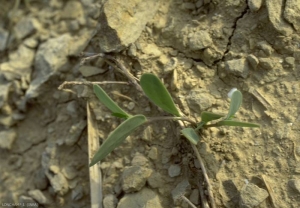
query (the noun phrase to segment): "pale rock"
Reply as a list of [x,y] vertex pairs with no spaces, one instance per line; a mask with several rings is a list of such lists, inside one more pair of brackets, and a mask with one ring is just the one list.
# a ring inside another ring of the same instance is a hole
[[150,150],[149,149],[148,157],[153,160],[157,160],[158,156],[158,151],[156,147],[152,146]]
[[256,184],[249,183],[244,186],[240,192],[240,196],[239,207],[242,208],[252,208],[257,206],[263,202],[269,195],[267,191],[255,185]]
[[26,47],[33,49],[35,49],[38,45],[39,44],[37,40],[34,38],[28,38],[24,40],[23,43]]
[[27,204],[32,203],[33,204],[37,202],[35,201],[30,197],[22,195],[19,197],[19,203],[20,203],[24,204],[22,203]]
[[168,173],[171,178],[174,177],[179,176],[181,172],[181,168],[180,165],[175,165],[177,164],[173,165],[173,163],[168,169]]
[[284,35],[287,36],[293,33],[293,30],[290,24],[289,24],[284,20],[282,16],[283,12],[283,5],[285,1],[286,0],[266,0],[266,3],[268,14],[269,19],[274,28],[279,32]]
[[251,12],[255,12],[259,10],[261,8],[262,4],[262,0],[249,0],[248,3],[249,8]]
[[145,156],[139,153],[137,153],[133,158],[131,162],[131,165],[134,166],[142,166],[144,167],[148,165],[149,161]]
[[161,55],[161,51],[159,49],[155,44],[151,43],[152,44],[148,44],[141,48],[142,52],[153,58],[158,57]]
[[151,169],[146,168],[138,166],[132,166],[130,167],[126,167],[123,172],[122,177],[122,188],[126,194],[127,193],[138,191],[142,189],[146,182],[148,177],[151,175],[152,171]]
[[293,190],[297,192],[297,194],[300,194],[300,180],[298,179],[292,179],[290,180],[289,180],[288,184]]
[[71,196],[72,200],[77,201],[81,199],[82,199],[83,195],[83,189],[82,185],[78,185],[75,187],[76,188],[72,190],[72,192]]
[[33,190],[31,190],[28,192],[29,196],[33,198],[35,200],[40,204],[46,205],[44,204],[49,204],[49,200],[46,197],[41,190],[37,189]]
[[63,10],[62,9],[61,17],[64,19],[78,19],[84,16],[84,12],[81,4],[80,1],[74,1],[70,0],[72,1],[67,1],[65,6]]
[[121,1],[117,0],[110,0],[105,2],[103,6],[103,10],[100,15],[99,19],[98,32],[97,36],[99,39],[99,45],[102,51],[105,52],[119,51],[133,43],[137,40],[142,32],[145,28],[147,22],[151,20],[155,14],[158,8],[160,2],[155,0],[146,0],[142,1],[138,0]]
[[65,140],[65,144],[69,146],[71,146],[75,144],[79,139],[82,132],[85,128],[87,124],[86,120],[81,120],[81,121],[75,124],[70,127],[69,133],[66,139]]
[[249,73],[249,66],[245,58],[240,58],[242,59],[238,59],[230,60],[225,62],[225,68],[228,72],[237,76],[244,77],[242,78],[247,78],[247,77]]
[[247,56],[247,60],[250,65],[253,69],[257,69],[257,67],[259,63],[259,61],[257,57],[251,54]]
[[191,109],[195,112],[200,114],[202,111],[206,110],[211,107],[214,103],[214,97],[212,96],[208,93],[201,91],[203,90],[197,89],[193,89],[195,90],[191,90],[186,99],[189,107]]
[[196,3],[196,8],[199,8],[203,6],[204,2],[203,0],[198,0]]
[[70,180],[74,179],[77,175],[77,171],[73,166],[67,165],[69,166],[65,166],[62,168],[62,172],[65,177]]
[[46,174],[49,180],[51,185],[53,188],[54,192],[62,196],[66,194],[68,192],[69,188],[67,179],[66,179],[62,173],[60,173],[60,172],[54,175],[48,172],[46,172]]
[[208,32],[204,30],[199,30],[201,31],[198,31],[189,35],[188,40],[188,46],[191,50],[195,51],[200,50],[207,48],[213,44],[212,40]]
[[271,70],[275,68],[276,64],[273,62],[275,61],[270,58],[259,58],[259,65],[257,65],[264,69],[269,70]]
[[38,20],[34,18],[28,17],[24,17],[26,18],[21,18],[21,19],[16,25],[14,28],[14,31],[15,35],[18,39],[22,39],[34,33],[40,29],[41,27],[41,26]]
[[0,131],[0,148],[5,149],[11,150],[12,146],[14,142],[17,137],[17,133],[14,130],[10,129],[11,130],[6,130]]
[[286,0],[285,4],[284,17],[288,22],[292,24],[295,29],[299,32],[300,32],[300,0]]
[[11,88],[11,85],[13,84],[9,83],[5,83],[3,80],[0,84],[0,109],[5,105],[3,104],[7,103],[8,96]]
[[198,189],[193,189],[189,198],[192,203],[196,205],[198,205],[200,202],[200,197],[199,199],[200,194]]
[[107,195],[105,195],[103,201],[103,207],[106,208],[113,208],[117,206],[118,202],[118,200],[115,195],[111,194]]
[[120,201],[117,207],[118,208],[139,208],[143,207],[152,208],[163,208],[163,206],[159,197],[157,193],[148,188],[143,188],[142,190],[136,193],[130,194],[125,194],[123,198]]
[[81,66],[80,66],[79,70],[81,74],[85,77],[88,77],[103,73],[103,72],[107,71],[105,70],[94,66],[90,66],[85,65]]
[[153,172],[147,180],[147,182],[151,188],[160,188],[164,186],[165,181],[163,179],[162,175],[158,172]]
[[187,179],[185,179],[178,184],[177,185],[173,191],[172,189],[172,197],[174,201],[175,204],[177,204],[181,202],[182,201],[181,196],[186,194],[185,193],[189,190],[190,190],[191,187]]

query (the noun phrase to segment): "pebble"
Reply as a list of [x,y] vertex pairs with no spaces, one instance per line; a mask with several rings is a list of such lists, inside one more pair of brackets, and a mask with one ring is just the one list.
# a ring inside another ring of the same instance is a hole
[[77,175],[77,171],[73,166],[67,165],[66,167],[65,165],[62,169],[62,172],[65,177],[70,180],[74,179]]
[[46,173],[47,176],[50,181],[51,185],[52,186],[55,193],[57,193],[62,196],[66,194],[68,192],[69,188],[67,179],[65,178],[63,174],[59,172],[53,176],[48,173]]
[[5,149],[11,150],[13,144],[17,137],[17,133],[12,129],[8,130],[6,130],[0,131],[0,148]]
[[61,17],[64,19],[78,19],[83,16],[84,16],[84,12],[81,3],[78,1],[68,1],[65,6],[61,13]]
[[259,61],[257,57],[251,54],[247,56],[247,60],[250,65],[254,70],[258,68],[257,67],[259,63]]
[[112,208],[117,206],[118,200],[115,195],[111,194],[107,195],[105,195],[103,201],[103,207],[106,208]]
[[172,197],[174,201],[175,204],[177,204],[181,202],[182,201],[181,196],[186,194],[185,193],[189,190],[190,190],[191,187],[189,181],[186,179],[183,180],[179,183],[177,185],[175,188],[176,189],[173,189],[171,193],[172,193]]
[[240,192],[240,196],[239,207],[244,208],[252,208],[257,206],[263,202],[269,195],[267,191],[264,189],[260,188],[254,184],[250,183],[245,185],[244,186]]
[[264,69],[269,70],[270,70],[274,69],[275,65],[276,65],[272,59],[270,58],[259,58],[259,66]]
[[266,55],[269,56],[274,52],[274,49],[270,46],[272,45],[270,45],[265,41],[260,41],[262,42],[257,43],[259,49],[263,50]]
[[130,194],[125,194],[120,201],[117,207],[118,208],[139,208],[143,207],[152,208],[161,208],[165,207],[161,204],[161,201],[158,194],[152,190],[148,188],[145,187],[140,191],[136,193]]
[[168,173],[170,177],[174,177],[179,176],[181,172],[181,168],[180,165],[174,165],[172,164],[168,169]]
[[49,201],[45,196],[41,190],[37,189],[33,190],[31,190],[28,192],[29,196],[33,198],[35,200],[40,204],[49,204]]
[[79,200],[83,197],[83,189],[82,185],[78,185],[75,187],[76,188],[72,190],[72,192],[71,196],[72,200],[78,201]]
[[300,21],[299,23],[300,17],[300,13],[299,15],[300,7],[300,1],[298,0],[287,0],[284,5],[284,11],[283,15],[285,20],[286,20],[293,25],[297,32],[300,32]]
[[212,45],[213,42],[208,32],[204,30],[199,30],[201,31],[198,31],[189,35],[188,44],[189,48],[194,51],[201,50],[207,48]]
[[9,36],[9,32],[8,32],[2,28],[0,28],[0,51],[4,51],[6,49],[7,43]]
[[203,6],[204,2],[203,0],[198,0],[196,3],[196,8],[199,8]]
[[153,160],[157,160],[158,156],[158,151],[156,147],[152,146],[150,150],[149,149],[148,157]]
[[261,8],[262,4],[262,0],[249,0],[248,3],[249,8],[251,12],[255,12],[259,10]]
[[23,43],[26,47],[33,49],[35,49],[38,45],[39,44],[37,40],[34,38],[28,38],[24,40]]
[[123,172],[122,177],[122,188],[125,193],[128,193],[138,191],[142,189],[146,183],[148,177],[151,175],[152,171],[151,169],[146,168],[138,166],[133,166],[129,167],[126,167]]
[[289,180],[288,184],[293,190],[297,192],[297,194],[300,194],[300,180],[298,179],[292,179],[290,180]]
[[14,32],[15,36],[19,39],[22,39],[34,33],[40,29],[41,27],[41,26],[38,20],[34,18],[28,17],[24,17],[26,18],[20,18],[22,19],[18,22],[14,28]]
[[149,164],[149,160],[143,155],[139,153],[137,153],[133,158],[131,162],[131,165],[134,166],[142,166],[144,167],[148,165]]
[[37,202],[35,201],[30,197],[22,195],[19,197],[19,202],[23,204],[23,203],[26,204],[32,204],[30,203],[34,204]]
[[129,110],[133,110],[135,106],[135,103],[133,102],[129,102],[127,106],[126,106]]
[[42,190],[46,189],[48,185],[49,182],[45,174],[43,169],[40,169],[35,173],[34,178],[34,182],[35,188]]
[[200,201],[200,197],[199,199],[200,194],[198,189],[193,189],[189,198],[191,202],[195,205],[199,205]]
[[188,10],[192,10],[196,9],[196,7],[194,3],[186,2],[182,4],[182,6],[183,8]]
[[214,97],[212,96],[208,93],[204,92],[200,89],[193,89],[192,91],[191,89],[186,99],[188,104],[189,108],[195,112],[200,114],[201,112],[206,110],[211,107],[214,103]]
[[69,130],[69,133],[65,139],[65,144],[69,146],[73,146],[79,139],[82,132],[85,128],[87,124],[86,120],[81,120],[81,121],[71,126]]
[[150,187],[154,189],[159,188],[164,186],[165,181],[163,179],[162,175],[158,172],[153,172],[147,180],[147,182]]
[[249,74],[249,66],[245,58],[240,58],[242,59],[238,59],[230,60],[225,62],[225,68],[227,71],[228,72],[237,76],[240,76],[244,78],[247,78]]
[[79,70],[81,74],[85,77],[88,77],[103,73],[107,70],[105,70],[94,66],[90,66],[84,65],[82,66],[80,66]]
[[7,103],[9,92],[12,84],[10,83],[0,83],[0,108],[2,108],[2,106],[6,103]]

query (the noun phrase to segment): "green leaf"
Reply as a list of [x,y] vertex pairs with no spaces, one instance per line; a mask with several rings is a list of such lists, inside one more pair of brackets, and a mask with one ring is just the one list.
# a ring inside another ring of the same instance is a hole
[[172,98],[167,90],[159,78],[152,74],[146,73],[147,74],[143,74],[140,80],[140,83],[143,90],[146,95],[147,95],[149,99],[159,107],[167,112],[172,114],[176,116],[180,116],[180,114],[174,103]]
[[229,119],[230,118],[237,112],[240,107],[241,106],[243,97],[241,92],[237,90],[235,91],[234,91],[231,97],[231,101],[229,110],[228,114],[225,119]]
[[145,123],[147,120],[145,116],[143,115],[136,115],[129,118],[119,125],[114,131],[110,133],[108,137],[103,143],[100,147],[96,154],[94,156],[89,166],[91,167],[92,166],[103,159],[111,152],[123,142],[126,138],[128,136],[138,127]]
[[205,122],[206,123],[210,121],[220,119],[220,118],[224,117],[224,115],[212,113],[212,112],[203,111],[201,114],[201,122]]
[[227,126],[231,126],[246,127],[254,127],[252,128],[260,127],[260,125],[258,124],[245,122],[230,120],[224,120],[222,121],[221,121],[217,123],[219,127],[220,126],[224,126],[223,125]]
[[199,136],[196,131],[192,128],[183,128],[185,129],[181,130],[181,133],[192,143],[196,145],[200,139]]
[[119,115],[118,117],[122,116],[123,118],[127,118],[131,116],[131,115],[127,113],[116,104],[106,93],[99,85],[93,85],[93,88],[94,92],[99,100],[108,108],[112,111],[113,115]]
[[112,115],[119,118],[123,118],[127,119],[129,117],[123,114],[117,113],[112,113]]

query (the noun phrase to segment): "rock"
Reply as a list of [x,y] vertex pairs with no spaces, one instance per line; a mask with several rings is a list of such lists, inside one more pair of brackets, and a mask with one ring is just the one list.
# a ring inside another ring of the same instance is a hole
[[21,203],[28,204],[26,203],[30,204],[28,203],[36,204],[36,201],[35,201],[30,197],[22,195],[19,197],[19,203]]
[[61,17],[64,19],[79,19],[83,17],[84,16],[84,12],[81,4],[80,1],[67,1],[67,2],[63,10],[62,9]]
[[142,58],[149,58],[149,56],[152,58],[159,57],[161,55],[161,51],[159,49],[156,45],[151,43],[152,44],[148,44],[141,48],[141,51],[148,56],[142,56]]
[[282,14],[283,14],[284,0],[266,0],[266,4],[268,12],[269,19],[274,28],[279,32],[284,35],[287,36],[293,33],[293,30],[291,26],[283,19]]
[[146,23],[152,19],[155,14],[157,10],[159,5],[159,1],[153,0],[147,0],[143,1],[135,0],[125,1],[111,0],[106,2],[103,6],[103,12],[101,12],[99,19],[99,25],[97,37],[99,38],[99,45],[102,51],[105,52],[119,51],[133,43],[137,40],[141,33],[145,28]]
[[17,137],[17,133],[12,129],[8,130],[6,130],[0,131],[0,148],[5,149],[11,150],[13,143]]
[[196,8],[195,4],[188,2],[186,2],[182,4],[182,7],[187,10],[192,10],[196,9]]
[[289,179],[288,185],[295,191],[296,191],[297,194],[300,194],[300,180],[298,179],[291,179],[290,181]]
[[196,90],[191,90],[186,99],[189,107],[191,109],[195,112],[200,114],[202,111],[206,110],[212,106],[214,102],[214,98],[209,93],[203,92],[203,91],[199,89],[194,89]]
[[25,46],[31,49],[35,49],[38,45],[39,44],[37,40],[34,38],[28,38],[24,40],[23,43]]
[[7,103],[7,101],[9,93],[11,87],[11,83],[6,83],[2,81],[0,84],[0,109],[2,108],[5,103]]
[[264,69],[269,70],[271,70],[275,68],[275,65],[274,60],[273,60],[270,58],[259,58],[259,66]]
[[188,46],[191,50],[195,51],[204,49],[208,47],[213,43],[211,38],[208,32],[203,30],[199,30],[201,31],[198,31],[189,35],[188,40]]
[[69,188],[67,179],[65,178],[63,174],[59,172],[56,174],[52,175],[51,173],[47,172],[46,171],[46,175],[48,178],[52,187],[53,187],[54,192],[57,193],[62,196],[66,194],[68,192]]
[[81,121],[75,124],[70,127],[69,133],[66,139],[65,140],[65,144],[69,146],[71,146],[75,144],[79,139],[82,132],[85,128],[87,124],[86,120],[81,120]]
[[262,0],[249,0],[248,3],[249,8],[251,12],[255,12],[259,10],[261,8],[262,4]]
[[130,194],[125,194],[125,195],[120,201],[117,207],[118,208],[139,208],[143,207],[152,208],[163,208],[163,206],[159,197],[157,193],[148,188],[143,188],[142,190],[136,193]]
[[189,198],[189,199],[193,204],[198,205],[199,205],[200,201],[200,197],[199,199],[200,194],[198,189],[193,189]]
[[65,177],[70,180],[74,179],[77,175],[77,171],[73,166],[67,165],[69,166],[65,166],[62,168],[62,172]]
[[57,73],[61,70],[68,66],[68,56],[81,52],[88,42],[92,34],[89,31],[82,33],[80,37],[72,37],[69,33],[55,38],[48,39],[47,41],[40,45],[36,53],[34,67],[36,72],[34,77],[30,84],[29,88],[26,93],[26,98],[28,99],[33,98],[38,96],[40,92],[39,91],[40,86],[48,80],[52,76]]
[[248,63],[247,63],[245,58],[240,58],[242,59],[238,59],[227,61],[225,63],[225,68],[228,72],[237,76],[244,77],[242,78],[247,78],[247,77],[249,73],[249,67]]
[[247,60],[250,65],[254,70],[258,68],[257,67],[259,63],[259,61],[257,57],[251,54],[247,56]]
[[248,183],[250,184],[246,184],[242,189],[240,193],[240,197],[239,206],[241,208],[252,208],[257,206],[263,202],[269,195],[267,191],[263,189],[260,188],[254,184]]
[[158,156],[158,152],[157,147],[152,146],[150,150],[149,149],[148,157],[153,160],[157,160]]
[[80,200],[83,196],[83,189],[82,185],[77,185],[75,189],[72,190],[72,195],[71,193],[72,200],[76,201]]
[[170,177],[174,177],[179,176],[181,172],[181,168],[180,165],[174,165],[172,164],[168,169],[168,173]]
[[165,180],[164,182],[163,178],[160,173],[156,172],[153,172],[147,180],[147,182],[151,188],[159,188],[163,186],[164,186]]
[[11,170],[17,170],[22,166],[23,162],[23,157],[22,157],[19,155],[10,155],[8,161],[8,162],[10,166]]
[[18,39],[22,39],[30,35],[31,35],[41,28],[41,26],[38,20],[34,18],[30,17],[26,17],[24,18],[20,18],[22,19],[18,22],[14,28],[14,31],[15,35]]
[[128,193],[137,191],[141,190],[144,185],[145,185],[147,178],[151,175],[152,171],[151,169],[146,168],[138,166],[132,166],[130,167],[126,167],[123,172],[122,177],[122,187],[125,193]]
[[196,8],[199,8],[203,6],[204,2],[204,0],[198,0],[196,3]]
[[284,17],[288,22],[292,24],[295,29],[299,32],[300,30],[300,0],[286,0],[285,4]]
[[94,66],[90,66],[82,65],[84,66],[80,66],[79,70],[84,77],[88,77],[103,73],[107,70],[105,70]]
[[2,28],[0,28],[0,51],[4,51],[6,49],[6,45],[9,37],[9,32],[8,32]]
[[270,56],[274,51],[274,50],[270,44],[269,45],[266,41],[262,41],[258,43],[257,44],[258,48],[262,50],[263,50],[264,53],[268,56]]
[[142,166],[144,167],[148,165],[149,164],[149,160],[143,155],[139,153],[137,153],[133,158],[131,162],[131,165],[134,166]]
[[186,195],[185,194],[188,190],[189,188],[190,190],[190,185],[187,179],[185,179],[179,183],[173,191],[172,189],[172,197],[174,201],[175,205],[176,204],[180,203],[182,199],[181,198],[182,195]]
[[41,190],[37,189],[33,190],[31,190],[28,192],[29,196],[33,198],[35,200],[40,204],[46,205],[44,204],[49,204],[49,201],[42,192]]
[[34,178],[34,182],[35,188],[42,190],[46,189],[48,185],[49,182],[45,174],[43,169],[40,169],[35,173]]
[[111,194],[107,195],[105,195],[103,201],[103,207],[106,208],[113,208],[117,206],[118,202],[118,200],[115,195]]

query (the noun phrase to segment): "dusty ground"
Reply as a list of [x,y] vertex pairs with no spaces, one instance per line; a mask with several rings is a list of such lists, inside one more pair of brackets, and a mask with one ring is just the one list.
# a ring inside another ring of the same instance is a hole
[[[86,118],[86,101],[89,97],[88,87],[73,88],[78,95],[60,91],[56,88],[64,81],[83,81],[128,80],[99,59],[88,62],[82,67],[78,55],[81,51],[93,53],[115,51],[114,55],[137,77],[146,72],[154,73],[162,79],[174,98],[175,102],[186,116],[197,118],[203,110],[226,114],[229,104],[226,93],[235,86],[244,94],[242,109],[236,114],[239,120],[260,123],[261,129],[221,127],[203,131],[198,148],[207,168],[217,207],[300,207],[300,139],[300,82],[300,1],[296,0],[200,1],[177,0],[145,1],[146,7],[139,7],[142,3],[134,0],[123,3],[107,0],[106,5],[96,0],[66,1],[53,0],[47,1],[8,1],[0,0],[0,123],[0,202],[2,207],[10,207],[19,203],[35,203],[42,207],[90,207],[90,194]],[[103,186],[104,207],[189,207],[185,201],[172,199],[181,190],[196,206],[200,207],[198,184],[203,182],[203,177],[195,156],[187,141],[180,137],[178,126],[174,122],[162,121],[152,126],[139,129],[101,163]],[[142,113],[148,116],[164,115],[132,86],[105,85],[104,89],[124,108],[133,114]],[[107,136],[121,121],[111,116],[109,110],[99,104],[92,109],[98,122],[100,143],[104,140]],[[240,205],[249,198],[248,206]],[[269,185],[268,189],[262,179]]]

